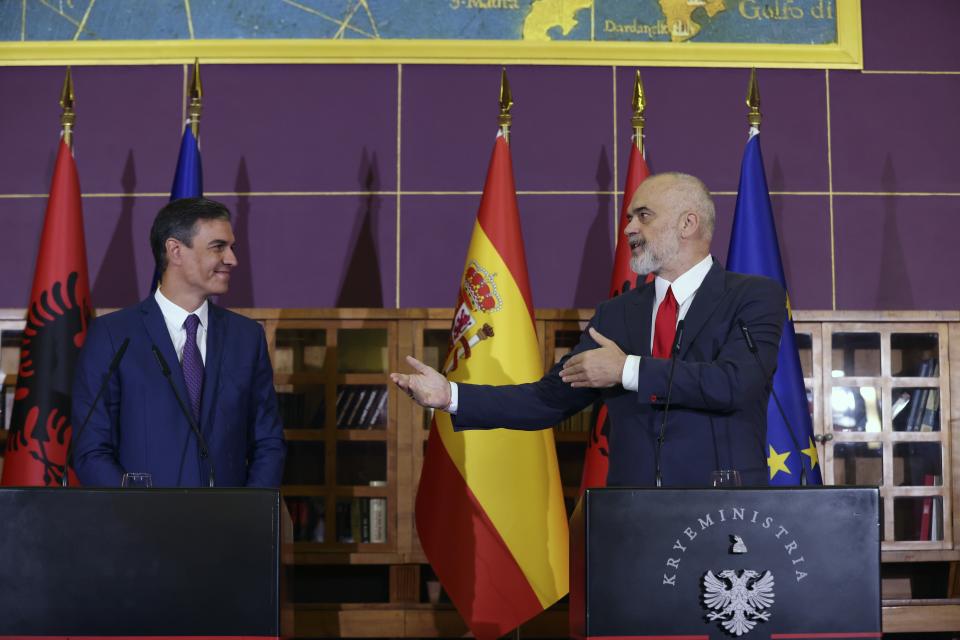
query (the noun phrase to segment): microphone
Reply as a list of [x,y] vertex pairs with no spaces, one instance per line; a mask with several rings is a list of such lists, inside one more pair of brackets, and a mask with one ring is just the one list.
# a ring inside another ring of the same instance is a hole
[[[801,448],[791,423],[790,423],[773,386],[772,380],[770,376],[767,372],[759,355],[757,346],[748,328],[742,319],[738,318],[737,322],[747,344],[748,349],[753,355],[764,377],[766,389],[770,391],[780,414],[787,428],[787,430],[795,450],[799,452]],[[806,468],[801,457],[800,483],[801,487],[807,485],[806,478]]]
[[91,419],[94,410],[101,396],[104,392],[110,379],[118,368],[121,361],[124,356],[130,341],[128,336],[123,341],[111,360],[107,371],[104,375],[97,392],[84,419],[77,430],[72,436],[69,442],[65,459],[64,472],[61,482],[63,487],[67,487],[69,483],[69,469],[71,462],[75,443]]
[[210,457],[206,441],[194,417],[181,396],[171,378],[171,371],[166,361],[163,357],[159,349],[156,345],[152,345],[152,351],[160,367],[162,375],[166,378],[181,410],[183,414],[186,418],[197,440],[201,459],[205,459],[209,458],[210,462],[208,484],[211,488],[215,486],[215,472],[212,457]]
[[662,487],[661,451],[664,440],[668,414],[671,398],[674,375],[677,357],[679,352],[684,328],[684,319],[678,321],[674,342],[671,348],[671,364],[668,379],[667,391],[662,422],[657,442],[655,457],[655,474],[656,487]]

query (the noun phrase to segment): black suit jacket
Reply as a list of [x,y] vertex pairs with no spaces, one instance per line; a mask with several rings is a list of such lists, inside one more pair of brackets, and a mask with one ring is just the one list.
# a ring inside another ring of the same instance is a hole
[[[685,318],[685,328],[678,357],[662,454],[662,483],[669,486],[708,486],[714,469],[738,469],[745,485],[767,485],[766,420],[769,395],[767,380],[746,344],[737,320],[745,322],[756,342],[764,369],[772,376],[776,366],[779,343],[786,316],[785,290],[772,279],[727,272],[715,262],[698,290]],[[617,343],[626,354],[640,355],[638,392],[628,391],[618,385],[608,389],[572,388],[561,380],[558,373],[569,356],[598,346],[585,330],[575,349],[536,383],[502,386],[458,384],[458,412],[453,418],[455,429],[492,428],[542,429],[555,424],[602,398],[610,415],[608,486],[650,486],[654,484],[656,442],[663,416],[670,360],[650,357],[650,339],[655,287],[651,282],[601,304],[588,324]]]

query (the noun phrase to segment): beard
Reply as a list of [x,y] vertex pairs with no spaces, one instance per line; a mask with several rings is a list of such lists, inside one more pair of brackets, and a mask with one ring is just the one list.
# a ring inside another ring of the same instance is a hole
[[635,273],[641,276],[645,276],[651,273],[658,273],[664,265],[673,262],[679,254],[679,234],[665,234],[659,242],[643,241],[641,245],[643,252],[639,255],[631,255],[630,266]]

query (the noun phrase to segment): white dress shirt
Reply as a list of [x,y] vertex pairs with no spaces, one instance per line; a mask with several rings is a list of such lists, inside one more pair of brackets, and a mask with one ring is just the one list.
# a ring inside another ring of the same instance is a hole
[[[701,261],[692,267],[672,282],[658,276],[655,280],[655,300],[652,313],[650,342],[651,352],[653,347],[655,321],[657,312],[666,295],[668,289],[672,286],[674,296],[678,304],[678,322],[685,317],[701,284],[712,267],[713,261],[712,256],[708,255]],[[622,374],[622,385],[626,390],[637,391],[639,382],[639,364],[641,356],[637,355],[627,355]],[[451,402],[444,410],[455,415],[458,405],[458,388],[456,383],[450,381],[451,397]]]
[[166,298],[158,287],[154,296],[163,316],[179,362],[183,361],[183,351],[187,336],[186,329],[184,325],[187,317],[194,314],[198,316],[200,321],[197,333],[197,342],[204,365],[206,357],[206,343],[208,323],[208,301],[205,300],[199,308],[191,312],[182,308]]

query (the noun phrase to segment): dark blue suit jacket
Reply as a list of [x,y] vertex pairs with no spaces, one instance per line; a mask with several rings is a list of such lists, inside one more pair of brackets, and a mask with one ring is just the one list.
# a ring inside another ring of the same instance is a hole
[[[786,313],[784,288],[770,279],[727,272],[715,262],[698,290],[685,319],[685,328],[678,357],[662,455],[663,484],[671,486],[709,486],[714,469],[738,469],[745,485],[766,485],[769,477],[766,462],[766,419],[769,394],[766,381],[738,326],[737,319],[744,321],[758,346],[765,370],[773,375]],[[456,429],[502,427],[537,429],[554,425],[602,397],[610,415],[608,485],[613,486],[650,486],[654,484],[656,441],[662,421],[670,361],[650,357],[650,340],[655,288],[652,282],[601,304],[589,324],[617,343],[626,354],[641,355],[638,392],[627,391],[619,385],[604,390],[572,388],[560,379],[559,372],[567,357],[598,346],[585,330],[577,347],[537,383],[509,386],[459,385],[458,411],[453,420]]]
[[[123,472],[150,472],[155,486],[206,486],[210,460],[200,460],[198,444],[150,347],[157,345],[172,370],[171,378],[185,402],[188,397],[181,368],[161,312],[152,295],[140,304],[100,317],[92,323],[79,358],[73,389],[73,411],[75,431],[86,415],[113,356],[125,338],[131,339],[125,356],[94,411],[91,420],[74,442],[74,468],[83,486],[119,486]],[[207,345],[200,426],[209,447],[218,486],[279,487],[286,450],[263,328],[258,323],[210,303],[209,307]]]

